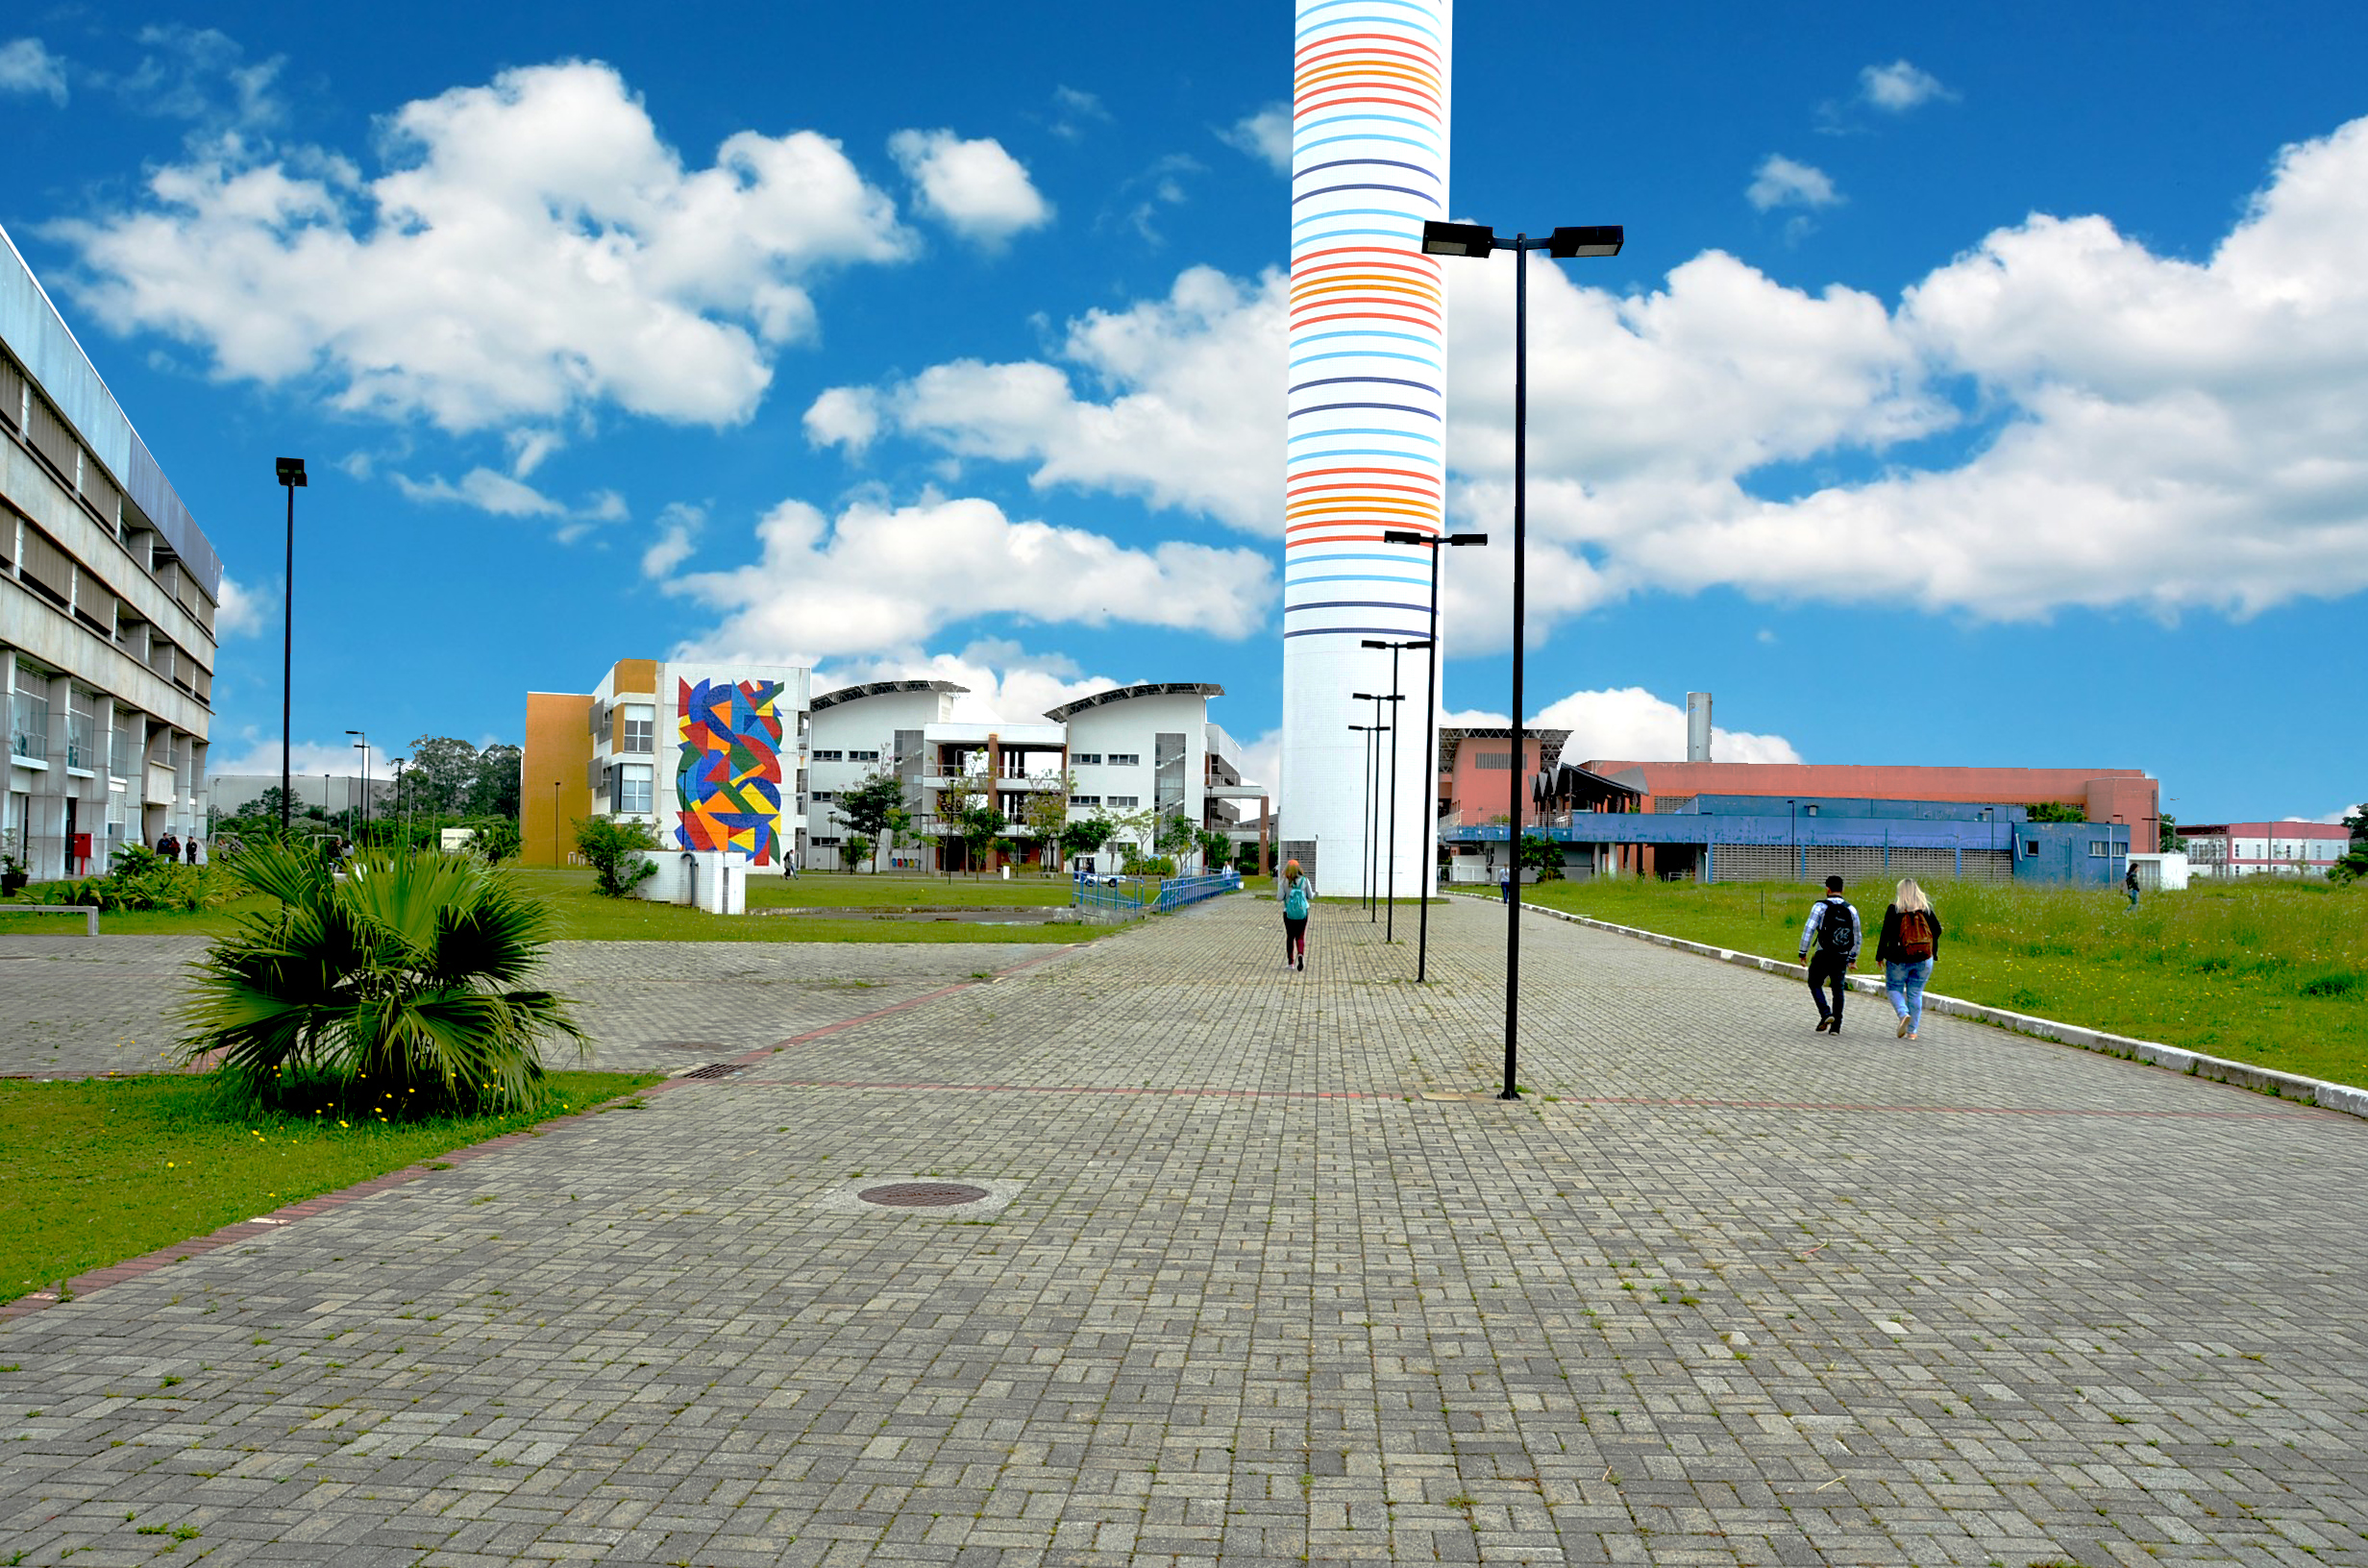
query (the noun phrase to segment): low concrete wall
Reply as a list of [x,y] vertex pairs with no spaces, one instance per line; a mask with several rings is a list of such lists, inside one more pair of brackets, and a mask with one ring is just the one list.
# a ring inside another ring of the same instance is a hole
[[[1924,999],[1925,1010],[1988,1024],[2038,1039],[2127,1059],[2368,1119],[2368,1089],[2318,1080],[2168,1045],[1979,1004],[1927,991]],[[1527,903],[1526,912],[1790,978],[1806,985],[1807,966],[1735,951]],[[1885,989],[1880,978],[1853,975],[1848,983],[1855,993],[1882,996]]]

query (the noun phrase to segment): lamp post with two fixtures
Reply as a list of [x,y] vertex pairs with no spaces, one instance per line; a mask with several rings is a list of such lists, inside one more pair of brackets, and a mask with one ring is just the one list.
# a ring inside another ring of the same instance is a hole
[[[1402,711],[1394,706],[1390,748],[1390,788],[1388,794],[1389,827],[1385,880],[1389,892],[1388,914],[1385,919],[1385,943],[1394,943],[1395,832],[1398,814],[1396,791],[1399,772],[1397,743],[1397,730],[1403,727]],[[1403,700],[1399,686],[1398,657],[1402,650],[1428,649],[1433,645],[1425,640],[1394,641],[1367,639],[1360,644],[1365,648],[1392,651],[1392,693],[1387,700],[1394,704]],[[1422,894],[1427,901],[1426,886]]]
[[[1360,826],[1361,851],[1367,851],[1372,836],[1373,777],[1377,760],[1379,737],[1386,727],[1377,722],[1372,724],[1350,724],[1348,728],[1365,736],[1363,744],[1366,754],[1365,787]],[[1369,851],[1365,853],[1366,866],[1360,888],[1361,900],[1370,909],[1370,889],[1372,881],[1372,858]],[[1368,694],[1352,694],[1360,698]]]
[[[1441,577],[1440,551],[1442,548],[1486,546],[1488,535],[1474,532],[1443,534],[1394,529],[1383,532],[1384,543],[1428,548],[1432,553],[1426,672],[1425,779],[1436,778],[1436,725],[1439,698],[1438,602]],[[1428,904],[1436,870],[1436,783],[1425,783],[1432,796],[1426,807],[1427,832],[1418,945],[1418,983],[1426,983]]]
[[281,822],[283,843],[289,837],[291,802],[290,719],[292,681],[292,588],[294,489],[308,486],[304,459],[284,457],[276,459],[277,480],[286,491],[286,552],[283,593],[284,616],[283,771],[281,797]]
[[345,733],[358,738],[354,748],[361,752],[362,794],[358,843],[367,845],[370,806],[369,750],[365,732],[358,729],[347,729]]
[[[1379,814],[1380,747],[1380,735],[1390,732],[1394,748],[1397,718],[1396,704],[1403,699],[1398,694],[1352,693],[1352,698],[1375,703],[1371,739],[1373,755],[1368,793],[1365,830],[1365,850],[1371,892],[1368,903],[1369,923],[1378,919],[1381,902],[1386,895],[1384,890],[1385,878],[1379,864],[1382,838]],[[1391,703],[1391,724],[1381,723],[1383,703]],[[1367,647],[1382,646],[1369,641]]]
[[[1487,225],[1430,221],[1422,226],[1421,248],[1427,256],[1485,258],[1500,248],[1514,251],[1517,264],[1515,340],[1511,727],[1512,761],[1517,773],[1526,775],[1523,707],[1523,625],[1525,611],[1527,331],[1526,257],[1539,250],[1557,259],[1617,256],[1625,240],[1620,225],[1558,227],[1540,239],[1521,233],[1502,242]],[[1517,1077],[1522,791],[1517,781],[1512,791],[1514,865],[1507,906],[1508,922],[1502,1100],[1519,1099]]]

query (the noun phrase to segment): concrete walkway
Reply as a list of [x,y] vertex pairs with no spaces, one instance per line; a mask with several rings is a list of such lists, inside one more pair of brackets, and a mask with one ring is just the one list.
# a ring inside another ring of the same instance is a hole
[[[1791,983],[1544,919],[1526,928],[1523,1101],[1487,1099],[1500,1050],[1500,919],[1461,902],[1433,913],[1433,986],[1412,986],[1412,944],[1385,949],[1352,908],[1320,906],[1306,975],[1284,973],[1273,904],[1235,897],[833,1032],[732,1077],[678,1090],[0,1328],[0,1562],[142,1563],[193,1529],[171,1560],[388,1563],[1061,1563],[1367,1561],[2064,1563],[2368,1561],[2368,1124],[1942,1018],[1911,1047],[1867,1005],[1830,1041]],[[973,1185],[977,1204],[896,1210],[853,1196],[887,1182]],[[788,978],[830,948],[774,949]]]

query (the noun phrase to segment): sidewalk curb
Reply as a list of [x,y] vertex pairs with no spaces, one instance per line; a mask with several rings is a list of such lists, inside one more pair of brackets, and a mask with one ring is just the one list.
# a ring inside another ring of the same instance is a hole
[[[347,1188],[329,1191],[190,1239],[80,1274],[65,1282],[66,1295],[48,1288],[0,1303],[0,1326],[177,1262],[263,1237],[291,1223],[425,1178],[438,1171],[481,1159],[530,1139],[573,1127],[584,1126],[608,1108],[687,1087],[692,1081],[679,1073],[592,1106],[407,1165]],[[913,998],[811,1030],[725,1060],[734,1066],[752,1066],[781,1051],[994,980],[964,979]],[[1062,943],[992,972],[998,980],[1078,949],[1080,943]]]
[[[2368,1089],[2328,1082],[2148,1041],[2023,1014],[1927,992],[1923,1000],[1926,1010],[1986,1024],[2033,1038],[2129,1060],[2368,1120]],[[1524,911],[1806,983],[1807,966],[1743,953],[1524,902]],[[1885,987],[1878,978],[1852,975],[1847,982],[1857,994],[1883,995]],[[1460,894],[1482,902],[1480,894]]]

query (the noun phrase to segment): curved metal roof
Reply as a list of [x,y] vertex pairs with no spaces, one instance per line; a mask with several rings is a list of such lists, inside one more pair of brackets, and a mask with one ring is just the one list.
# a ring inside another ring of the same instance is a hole
[[1196,695],[1204,698],[1224,696],[1223,687],[1213,683],[1172,682],[1168,683],[1145,683],[1111,689],[1046,711],[1045,717],[1065,723],[1073,715],[1098,706],[1140,698],[1174,695]]
[[912,692],[967,693],[970,688],[945,680],[905,679],[878,681],[840,689],[813,698],[808,704],[808,712],[818,712],[843,703],[888,693]]

